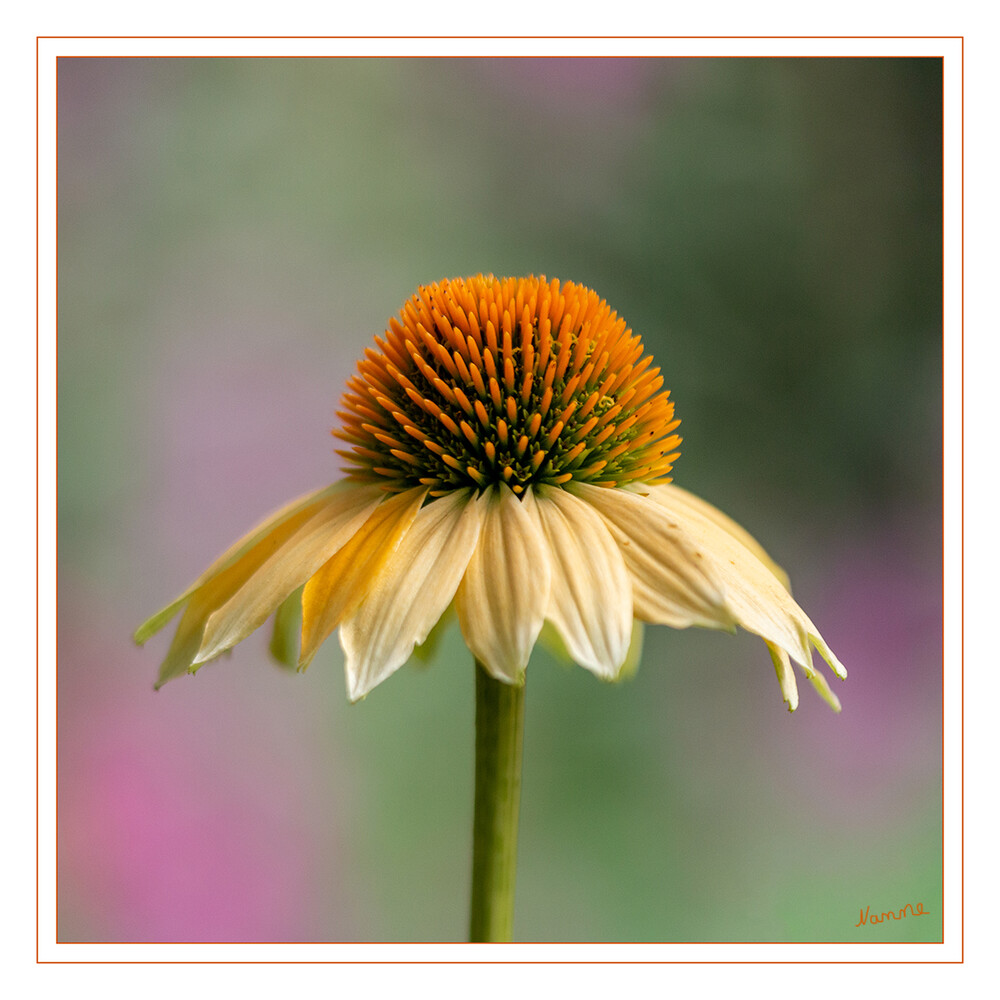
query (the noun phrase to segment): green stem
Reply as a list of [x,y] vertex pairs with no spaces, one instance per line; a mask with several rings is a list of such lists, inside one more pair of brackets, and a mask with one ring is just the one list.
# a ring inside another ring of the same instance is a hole
[[512,938],[524,705],[524,688],[503,683],[492,678],[477,660],[476,665],[476,752],[470,940],[474,942],[509,942]]

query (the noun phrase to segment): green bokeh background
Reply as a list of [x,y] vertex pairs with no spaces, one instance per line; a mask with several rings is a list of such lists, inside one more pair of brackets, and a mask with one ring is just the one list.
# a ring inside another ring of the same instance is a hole
[[[594,286],[643,338],[672,388],[684,439],[675,477],[751,529],[791,574],[796,595],[850,670],[835,717],[804,682],[799,712],[786,714],[765,647],[753,636],[650,628],[638,676],[610,687],[537,651],[529,665],[516,936],[529,941],[935,941],[941,936],[941,60],[927,59],[465,59],[60,59],[59,63],[59,924],[61,941],[431,941],[464,939],[471,835],[473,671],[456,628],[428,668],[406,667],[357,707],[346,704],[339,647],[331,640],[305,676],[286,675],[268,661],[263,633],[199,674],[151,691],[165,638],[136,650],[129,634],[268,510],[339,475],[328,430],[352,364],[418,284],[453,275],[541,273]],[[856,928],[860,909],[889,910],[920,901],[930,916]]]

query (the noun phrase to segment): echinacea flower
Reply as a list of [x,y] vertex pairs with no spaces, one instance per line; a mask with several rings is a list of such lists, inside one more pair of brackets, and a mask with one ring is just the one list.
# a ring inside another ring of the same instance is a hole
[[790,593],[783,573],[745,530],[706,502],[671,484],[669,475],[680,441],[672,402],[658,370],[623,320],[590,288],[543,278],[478,277],[422,286],[361,360],[344,396],[338,437],[345,443],[346,479],[287,505],[232,547],[178,598],[137,630],[141,644],[185,608],[157,684],[199,668],[250,635],[276,610],[279,630],[301,609],[300,669],[308,665],[325,639],[339,627],[350,700],[358,700],[405,663],[452,605],[469,648],[492,678],[517,686],[545,622],[554,627],[572,660],[606,680],[618,678],[629,652],[634,622],[751,631],[766,641],[789,710],[798,704],[792,659],[835,710],[840,704],[811,660],[814,646],[840,678],[847,673]]

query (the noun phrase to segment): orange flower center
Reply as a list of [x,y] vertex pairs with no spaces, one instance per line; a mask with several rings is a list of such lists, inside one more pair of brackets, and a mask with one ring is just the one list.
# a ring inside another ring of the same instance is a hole
[[650,355],[643,356],[641,341],[595,292],[585,287],[543,278],[498,278],[480,275],[466,279],[451,279],[420,287],[361,361],[343,396],[342,427],[332,433],[351,447],[338,453],[347,460],[346,475],[355,480],[381,483],[391,493],[423,485],[435,495],[466,487],[483,488],[505,481],[519,495],[531,484],[561,485],[573,480],[611,487],[633,482],[666,482],[680,442],[672,403]]

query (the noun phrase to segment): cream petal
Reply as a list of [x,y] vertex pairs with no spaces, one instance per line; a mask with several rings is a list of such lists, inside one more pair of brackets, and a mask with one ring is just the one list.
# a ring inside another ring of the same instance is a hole
[[810,644],[814,644],[838,676],[846,678],[846,671],[824,641],[815,626],[791,596],[769,564],[763,563],[756,552],[763,551],[757,542],[752,549],[744,541],[745,532],[741,527],[735,534],[729,527],[730,521],[725,515],[711,516],[702,509],[704,502],[692,504],[689,495],[668,486],[658,486],[650,490],[649,497],[679,523],[682,529],[705,554],[710,570],[724,589],[727,603],[732,610],[739,625],[779,647],[803,667],[811,680],[816,675],[812,664]]
[[[820,653],[822,657],[840,679],[845,679],[847,675],[846,669],[842,664],[822,637],[817,631],[810,631],[809,637],[813,644]],[[839,711],[839,701],[837,710]],[[814,625],[811,629],[815,629]]]
[[[306,501],[289,505],[235,545],[199,578],[202,582],[190,589],[174,605],[188,601],[167,655],[161,666],[156,687],[188,671],[194,671],[206,624],[210,616],[221,607],[324,507],[336,498],[356,495],[359,489],[369,489],[352,483],[343,483],[311,495]],[[168,621],[168,617],[146,632],[145,638]],[[148,621],[147,626],[164,616],[168,609]],[[206,662],[202,657],[197,663]]]
[[569,486],[568,490],[597,510],[607,525],[621,552],[632,583],[635,616],[646,622],[682,628],[694,625],[730,629],[736,624],[727,608],[722,594],[710,574],[703,554],[671,516],[660,505],[626,490],[602,488],[580,483]]
[[427,494],[427,488],[419,487],[396,495],[382,501],[349,540],[305,584],[302,599],[302,638],[299,669],[305,669],[314,657],[319,647],[338,625],[359,606],[384,564],[394,557],[395,551],[411,525]]
[[633,612],[631,583],[619,548],[601,518],[591,506],[560,488],[541,488],[537,494],[537,511],[552,565],[551,586],[546,616],[558,629],[573,660],[604,679],[616,679],[627,655],[632,631]]
[[463,635],[470,650],[494,678],[512,684],[522,684],[525,668],[544,621],[551,583],[551,565],[534,498],[529,490],[521,500],[503,483],[485,491],[476,502],[481,508],[482,525],[479,540],[455,596],[455,602]]
[[229,599],[209,617],[195,663],[207,661],[241,641],[260,626],[289,594],[301,586],[343,546],[367,520],[385,495],[376,487],[364,485],[328,496],[319,510],[275,551]]
[[340,641],[346,656],[345,667],[349,697],[352,702],[360,699],[408,660],[416,644],[423,642],[451,603],[477,543],[483,511],[466,490],[433,501],[421,508],[390,561],[386,563],[371,584],[367,596],[354,613],[343,621],[340,630]]
[[[796,710],[798,703],[797,687],[789,656],[784,650],[765,640],[768,649],[775,667],[784,698],[791,712]],[[807,677],[819,694],[835,712],[841,712],[841,703],[830,687],[825,677],[810,665],[801,667]]]
[[346,490],[356,489],[357,485],[345,480],[298,498],[271,515],[231,546],[219,557],[178,597],[143,623],[134,633],[134,641],[140,645],[166,625],[197,589],[230,567],[270,534],[294,517],[300,525],[303,519],[297,516],[306,511],[306,519],[328,498]]
[[790,583],[788,575],[770,556],[760,544],[748,531],[727,515],[701,498],[673,484],[665,484],[651,488],[650,492],[653,497],[670,498],[670,507],[684,506],[710,520],[734,537],[755,555],[782,583],[785,588],[790,591]]

